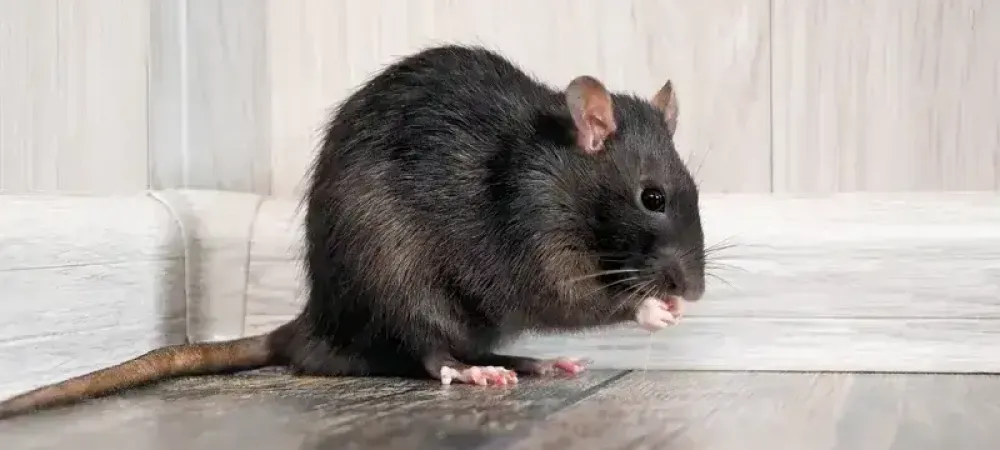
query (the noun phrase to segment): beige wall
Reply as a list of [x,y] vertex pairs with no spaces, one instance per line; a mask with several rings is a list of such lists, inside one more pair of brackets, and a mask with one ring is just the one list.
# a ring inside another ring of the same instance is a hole
[[679,145],[706,191],[827,192],[861,190],[996,190],[1000,184],[1000,41],[1000,3],[983,0],[631,0],[492,0],[479,2],[435,0],[388,1],[273,0],[0,0],[0,191],[9,192],[48,190],[103,192],[182,186],[296,195],[318,139],[318,131],[330,107],[385,64],[402,55],[437,42],[474,42],[500,49],[547,82],[560,86],[581,72],[600,76],[611,88],[649,95],[669,77],[676,81],[683,106]]
[[147,187],[147,112],[146,64],[149,54],[149,3],[144,0],[0,0],[0,192],[40,191],[132,191]]

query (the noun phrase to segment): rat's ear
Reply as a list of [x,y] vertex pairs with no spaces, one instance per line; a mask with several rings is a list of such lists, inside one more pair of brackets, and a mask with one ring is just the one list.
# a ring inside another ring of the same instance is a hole
[[677,126],[677,121],[679,112],[676,94],[671,80],[668,80],[655,95],[652,100],[652,104],[663,113],[664,118],[671,136],[675,133]]
[[606,139],[617,130],[615,121],[611,96],[602,83],[593,77],[587,76],[581,76],[572,80],[565,91],[565,98],[576,129],[576,136],[577,145],[588,154],[593,154],[602,150]]

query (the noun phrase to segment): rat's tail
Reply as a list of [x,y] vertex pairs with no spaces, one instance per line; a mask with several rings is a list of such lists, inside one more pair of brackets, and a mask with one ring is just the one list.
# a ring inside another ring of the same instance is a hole
[[41,387],[0,402],[0,419],[22,414],[41,409],[59,406],[105,395],[173,377],[227,373],[249,370],[276,364],[276,355],[270,344],[272,333],[228,341],[177,345],[160,348],[120,364],[56,383]]

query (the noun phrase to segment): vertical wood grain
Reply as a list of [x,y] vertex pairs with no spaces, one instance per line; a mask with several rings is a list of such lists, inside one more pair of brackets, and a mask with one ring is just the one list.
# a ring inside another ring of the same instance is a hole
[[[315,2],[307,0],[268,1],[267,25],[268,29],[267,42],[270,72],[271,110],[270,108],[272,188],[274,194],[287,194],[299,191],[304,174],[320,136],[320,128],[335,100],[344,97],[351,78],[350,65],[346,63],[348,51],[344,2]],[[408,2],[400,2],[398,8],[405,8]]]
[[677,83],[682,109],[678,145],[706,191],[766,191],[770,189],[768,0],[707,0],[703,2],[638,0],[623,3],[611,0],[490,1],[474,2],[439,0],[348,2],[330,2],[319,0],[270,0],[268,14],[268,46],[270,55],[273,192],[280,195],[297,195],[320,138],[319,130],[332,108],[384,65],[426,46],[448,42],[482,44],[501,51],[544,81],[560,88],[583,72],[600,77],[610,88],[650,96],[670,77]]
[[1000,4],[986,0],[918,0],[902,2],[863,0],[773,0],[774,186],[777,192],[806,192],[904,190],[993,190],[998,182],[997,154],[1000,147],[1000,27]]
[[985,0],[919,0],[915,2],[747,0],[666,1],[554,0],[544,3],[492,0],[474,3],[451,0],[336,2],[317,0],[0,0],[0,192],[69,191],[97,193],[128,192],[144,188],[189,187],[297,195],[329,110],[383,66],[422,47],[445,42],[478,43],[502,51],[544,81],[559,87],[581,72],[596,75],[614,89],[648,95],[669,77],[677,83],[682,104],[679,147],[706,191],[813,192],[899,190],[1000,190],[1000,27],[1000,7]]
[[151,2],[150,21],[150,51],[148,81],[149,106],[148,111],[149,135],[147,151],[149,160],[148,169],[150,187],[157,189],[185,187],[187,178],[185,167],[189,160],[186,96],[187,83],[187,23],[186,0],[159,0]]
[[[0,5],[0,188],[0,192],[20,192],[35,189],[54,190],[57,185],[55,176],[54,143],[55,133],[45,133],[45,120],[38,120],[53,102],[55,87],[54,73],[57,50],[57,17],[56,0],[40,0],[31,3],[15,0],[1,0]],[[35,161],[49,153],[51,166]]]
[[152,187],[157,189],[181,187],[226,190],[266,194],[270,192],[269,84],[267,78],[266,27],[266,0],[163,0],[153,8],[151,19],[154,33],[150,93],[152,100],[150,154]]
[[148,0],[42,0],[36,1],[2,0],[0,4],[0,192],[63,191],[100,194],[135,191],[147,187],[146,152],[146,65],[148,49]]

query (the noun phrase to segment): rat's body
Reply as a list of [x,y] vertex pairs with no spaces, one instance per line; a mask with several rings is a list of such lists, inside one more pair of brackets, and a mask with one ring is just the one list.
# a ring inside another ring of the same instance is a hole
[[593,77],[578,77],[562,92],[540,84],[499,55],[485,49],[449,46],[427,49],[388,67],[343,103],[331,120],[314,167],[306,201],[306,280],[311,293],[299,317],[267,335],[226,343],[200,344],[160,349],[125,364],[34,391],[0,404],[0,416],[99,395],[175,375],[228,372],[282,364],[303,375],[377,375],[433,378],[483,384],[516,383],[515,373],[532,374],[581,370],[578,360],[540,360],[493,353],[500,345],[526,331],[554,332],[581,330],[631,321],[644,298],[677,308],[678,297],[699,298],[704,290],[704,254],[696,187],[672,146],[677,108],[669,81],[651,101],[609,93]]

